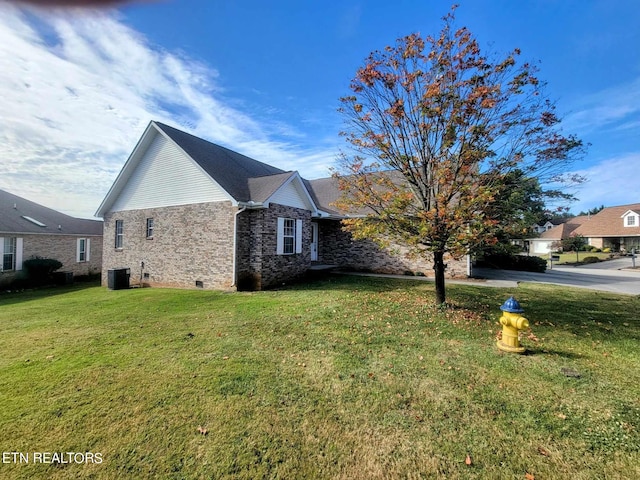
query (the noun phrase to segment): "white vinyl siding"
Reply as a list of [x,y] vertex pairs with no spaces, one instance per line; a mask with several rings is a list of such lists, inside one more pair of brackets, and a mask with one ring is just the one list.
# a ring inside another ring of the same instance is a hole
[[77,262],[90,262],[90,239],[86,238],[77,238],[76,259]]
[[276,249],[278,255],[298,254],[302,253],[302,220],[297,220],[286,218],[277,218],[277,241]]
[[179,149],[176,145],[161,134],[157,133],[127,182],[117,199],[111,207],[109,211],[120,211],[169,206],[230,200],[228,194],[201,169],[198,165]]
[[294,180],[289,182],[274,193],[269,199],[269,201],[278,204],[307,210],[311,210],[311,206],[303,193],[300,189],[297,182]]

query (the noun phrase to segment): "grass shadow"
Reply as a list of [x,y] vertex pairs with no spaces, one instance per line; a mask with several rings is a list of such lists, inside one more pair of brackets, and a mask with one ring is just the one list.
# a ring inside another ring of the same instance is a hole
[[557,356],[562,358],[571,359],[579,359],[583,356],[576,353],[564,350],[544,348],[534,347],[527,347],[526,351],[521,355],[526,356]]
[[100,280],[75,282],[70,285],[48,286],[38,287],[18,290],[0,291],[0,306],[29,302],[77,291],[83,290],[100,286]]

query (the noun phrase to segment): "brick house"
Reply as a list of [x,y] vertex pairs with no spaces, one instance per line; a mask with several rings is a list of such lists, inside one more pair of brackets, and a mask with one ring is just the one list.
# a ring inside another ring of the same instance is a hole
[[[348,233],[342,231],[340,222],[345,216],[330,206],[339,193],[332,179],[305,180],[295,171],[284,171],[161,123],[151,121],[95,215],[104,218],[102,283],[106,285],[108,269],[131,268],[131,283],[165,286],[255,290],[276,286],[301,276],[318,264],[389,273],[430,272],[433,265],[423,259],[411,259],[400,245],[392,252],[380,250],[373,242],[353,241]],[[449,262],[448,276],[467,276],[467,259]]]
[[640,203],[603,208],[598,214],[592,215],[573,232],[587,238],[589,245],[599,248],[609,248],[614,251],[630,252],[634,249],[640,252]]
[[102,266],[102,234],[103,230],[102,221],[74,218],[0,189],[0,250],[2,257],[0,264],[0,287],[8,285],[23,274],[23,261],[34,257],[51,258],[60,261],[63,265],[60,270],[73,272],[74,275],[86,275],[99,273]]

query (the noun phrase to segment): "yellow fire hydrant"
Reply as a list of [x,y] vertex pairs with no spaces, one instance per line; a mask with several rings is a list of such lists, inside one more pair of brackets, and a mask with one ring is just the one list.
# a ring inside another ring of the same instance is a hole
[[516,299],[512,295],[500,308],[503,312],[500,322],[503,327],[501,339],[497,341],[497,345],[500,350],[513,353],[523,353],[526,349],[519,344],[519,331],[529,327],[529,321],[519,314],[525,312]]

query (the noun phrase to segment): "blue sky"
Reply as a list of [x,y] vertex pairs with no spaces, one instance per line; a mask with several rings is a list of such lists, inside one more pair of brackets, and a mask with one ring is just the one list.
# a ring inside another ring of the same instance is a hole
[[[91,218],[149,121],[157,119],[284,169],[297,170],[308,179],[327,176],[344,141],[337,135],[344,125],[337,111],[340,96],[347,95],[349,82],[370,51],[393,44],[398,37],[414,32],[437,35],[452,1],[432,0],[256,1],[172,0],[125,3],[111,9],[34,9],[26,4],[0,1],[0,172],[0,188],[73,215]],[[501,54],[520,47],[524,59],[539,62],[541,78],[548,82],[548,95],[556,101],[566,131],[592,144],[585,159],[570,169],[586,176],[589,181],[576,193],[580,200],[571,206],[575,212],[604,204],[608,206],[640,202],[640,9],[636,0],[529,0],[462,0],[456,13],[457,25],[469,27],[484,48]]]

